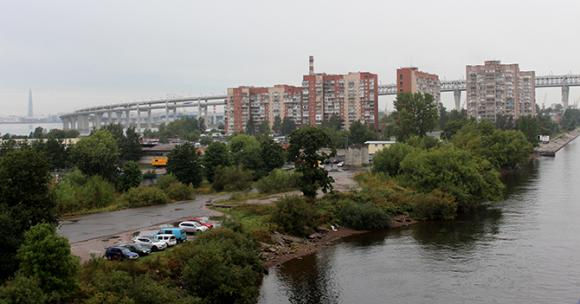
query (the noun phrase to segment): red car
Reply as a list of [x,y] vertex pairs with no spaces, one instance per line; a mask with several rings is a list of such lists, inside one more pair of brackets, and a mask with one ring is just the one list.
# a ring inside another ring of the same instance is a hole
[[206,222],[203,218],[197,217],[192,217],[194,218],[189,218],[188,221],[193,221],[198,223],[204,226],[208,227],[208,229],[212,229],[214,226],[213,224]]

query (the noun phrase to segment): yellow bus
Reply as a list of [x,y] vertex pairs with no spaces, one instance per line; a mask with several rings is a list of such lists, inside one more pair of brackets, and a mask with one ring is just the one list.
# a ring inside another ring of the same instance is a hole
[[152,159],[151,165],[154,167],[163,167],[167,166],[167,164],[168,158],[165,156],[157,156]]

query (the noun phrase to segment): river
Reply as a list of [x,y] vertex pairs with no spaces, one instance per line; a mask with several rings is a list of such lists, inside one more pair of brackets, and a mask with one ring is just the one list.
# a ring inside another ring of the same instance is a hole
[[486,211],[474,216],[443,223],[422,223],[407,229],[372,233],[348,238],[313,255],[307,256],[300,260],[293,260],[271,270],[263,281],[259,303],[447,303],[579,303],[580,295],[580,140],[575,140],[557,154],[555,158],[541,158],[528,168],[507,181],[509,192],[506,200],[495,204]]
[[41,127],[48,131],[54,129],[62,129],[63,127],[62,123],[0,123],[0,135],[8,134],[15,135],[28,135],[35,130],[36,127]]

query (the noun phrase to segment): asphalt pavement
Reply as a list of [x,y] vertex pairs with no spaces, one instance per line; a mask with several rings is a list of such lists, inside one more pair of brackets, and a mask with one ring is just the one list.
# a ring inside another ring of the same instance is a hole
[[137,230],[148,227],[173,221],[190,216],[211,216],[216,214],[216,212],[205,207],[206,202],[226,199],[230,196],[229,194],[217,195],[213,195],[201,195],[190,201],[185,201],[162,205],[99,213],[65,219],[60,222],[58,232],[62,235],[68,238],[69,242],[74,243],[117,234],[133,230]]

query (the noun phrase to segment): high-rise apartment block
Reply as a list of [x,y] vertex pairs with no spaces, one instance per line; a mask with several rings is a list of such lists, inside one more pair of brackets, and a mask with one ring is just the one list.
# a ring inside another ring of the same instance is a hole
[[495,122],[498,115],[511,116],[514,120],[522,116],[531,115],[536,115],[535,100],[535,72],[531,71],[520,71],[518,64],[503,64],[499,61],[485,61],[484,65],[466,66],[466,78],[467,112],[468,116],[478,119],[487,119]]
[[226,132],[231,133],[238,133],[245,132],[248,121],[252,120],[256,127],[266,121],[271,129],[276,116],[280,116],[281,119],[288,118],[299,122],[302,114],[301,105],[302,88],[288,85],[276,85],[273,87],[247,87],[229,88],[226,103],[225,124]]
[[307,123],[311,125],[320,125],[324,120],[328,120],[333,116],[337,116],[343,121],[343,128],[348,129],[355,120],[376,128],[378,127],[378,75],[365,72],[358,72],[341,75],[313,74],[304,75],[302,84],[303,88],[303,118],[302,123]]
[[440,100],[440,96],[441,84],[438,75],[420,71],[415,67],[406,67],[397,69],[397,93],[415,93],[430,94],[433,98],[435,103],[439,106]]
[[293,120],[296,125],[320,125],[324,120],[328,120],[334,115],[338,116],[343,122],[343,128],[349,128],[354,121],[359,121],[373,127],[378,128],[378,78],[376,74],[364,72],[350,73],[342,75],[330,75],[322,73],[315,74],[312,55],[309,59],[309,74],[303,76],[302,87],[298,87],[286,85],[277,85],[273,87],[241,87],[228,89],[228,96],[226,102],[226,129],[227,133],[244,132],[248,121],[251,119],[256,126],[265,121],[272,127],[276,116]]

